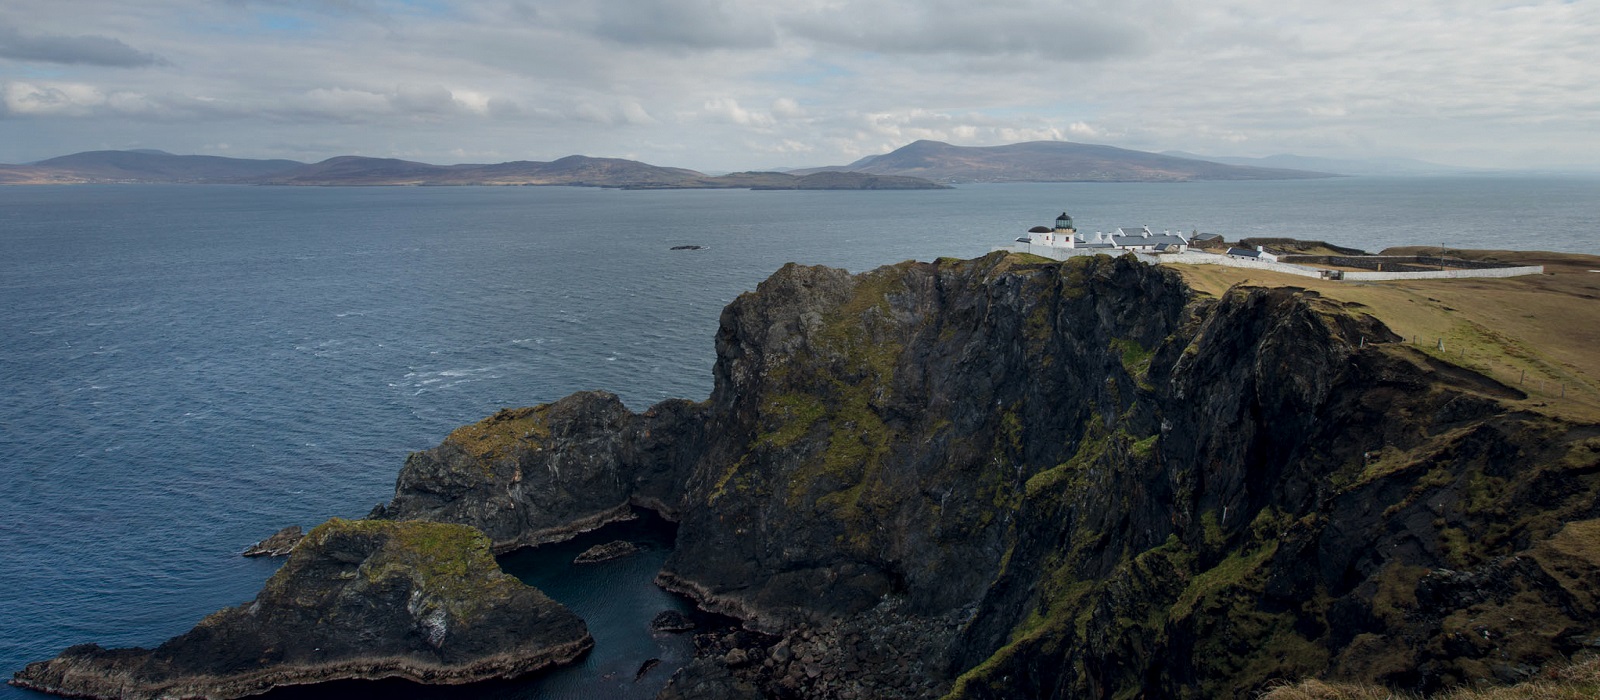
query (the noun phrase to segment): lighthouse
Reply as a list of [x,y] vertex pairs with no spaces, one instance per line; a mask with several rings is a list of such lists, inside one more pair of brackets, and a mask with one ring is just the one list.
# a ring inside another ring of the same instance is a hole
[[1067,213],[1063,212],[1056,219],[1054,229],[1054,233],[1070,236],[1077,233],[1071,216]]

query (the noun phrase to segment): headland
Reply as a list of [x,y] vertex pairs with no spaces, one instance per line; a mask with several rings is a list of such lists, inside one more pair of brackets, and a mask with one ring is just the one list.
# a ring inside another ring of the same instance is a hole
[[[1458,257],[1546,265],[1545,273],[1514,278],[1351,282],[1224,266],[1146,265],[1133,254],[1072,256],[1063,261],[1001,251],[978,259],[907,262],[862,273],[789,264],[726,308],[716,340],[715,388],[707,402],[669,400],[637,414],[600,391],[497,414],[406,460],[392,501],[373,513],[370,523],[450,522],[473,527],[496,551],[559,538],[646,506],[679,521],[678,542],[658,580],[748,628],[711,643],[675,677],[663,697],[1245,697],[1304,677],[1428,693],[1455,686],[1523,682],[1594,646],[1600,635],[1600,560],[1589,545],[1600,525],[1600,393],[1590,329],[1600,327],[1600,260],[1591,256],[1462,252]],[[1563,386],[1516,381],[1474,364],[1479,353]]]

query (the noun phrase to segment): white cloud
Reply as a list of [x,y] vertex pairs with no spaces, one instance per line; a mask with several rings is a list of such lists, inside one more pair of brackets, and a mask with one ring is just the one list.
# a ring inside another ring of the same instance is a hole
[[599,4],[530,0],[402,6],[376,2],[150,0],[146,2],[11,0],[0,7],[0,104],[0,162],[60,155],[36,151],[76,130],[86,144],[112,137],[184,152],[227,141],[236,155],[273,155],[273,143],[375,153],[394,145],[442,160],[464,153],[638,153],[647,160],[706,169],[745,169],[749,151],[795,155],[806,163],[843,162],[926,138],[976,145],[1035,139],[1067,139],[1147,149],[1263,155],[1279,152],[1348,156],[1393,154],[1511,165],[1553,159],[1599,161],[1600,1],[1419,0],[1401,5],[1373,0],[1227,0],[1203,4],[1156,0],[791,0],[781,4],[707,0],[628,0]]
[[704,113],[711,116],[722,119],[740,126],[757,127],[770,127],[776,122],[770,113],[748,110],[740,106],[736,100],[726,97],[709,100],[704,105]]

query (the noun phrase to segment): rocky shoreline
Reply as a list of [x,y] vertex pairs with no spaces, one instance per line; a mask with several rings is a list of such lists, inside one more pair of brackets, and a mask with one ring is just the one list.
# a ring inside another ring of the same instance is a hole
[[335,519],[311,531],[253,601],[209,616],[189,632],[152,649],[103,649],[93,644],[71,647],[55,659],[30,664],[10,681],[15,686],[75,697],[150,699],[170,697],[239,698],[275,688],[340,680],[398,678],[420,683],[450,685],[517,677],[574,661],[594,646],[582,620],[538,591],[501,572],[489,552],[487,537],[461,525],[416,522],[346,521]]
[[[646,505],[678,523],[678,542],[656,582],[744,625],[696,633],[697,658],[676,674],[662,697],[971,698],[1046,697],[1248,697],[1285,680],[1320,676],[1428,693],[1455,685],[1516,680],[1600,637],[1600,554],[1583,543],[1600,529],[1600,425],[1526,410],[1522,392],[1408,346],[1360,307],[1294,288],[1235,287],[1214,298],[1193,292],[1173,272],[1122,258],[1079,258],[1063,262],[999,254],[968,261],[909,262],[864,273],[789,265],[723,311],[711,398],[698,403],[672,399],[635,414],[609,393],[585,391],[542,406],[504,410],[407,459],[392,500],[363,521],[377,528],[456,522],[478,531],[484,553],[570,537]],[[363,623],[417,618],[391,605]],[[509,645],[524,636],[485,637]]]

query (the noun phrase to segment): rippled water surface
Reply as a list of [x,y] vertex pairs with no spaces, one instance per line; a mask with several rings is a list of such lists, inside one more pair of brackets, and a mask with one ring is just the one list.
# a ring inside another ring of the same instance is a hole
[[[563,188],[301,188],[148,186],[0,187],[0,533],[0,673],[78,642],[150,646],[181,632],[215,609],[249,600],[277,563],[237,557],[238,550],[285,525],[359,516],[387,497],[406,452],[434,445],[452,428],[506,407],[550,401],[577,390],[610,389],[637,411],[664,397],[703,398],[709,393],[714,334],[721,307],[788,261],[863,269],[911,258],[979,255],[1067,208],[1086,231],[1135,224],[1242,235],[1292,235],[1376,249],[1392,243],[1590,252],[1596,237],[1600,186],[1595,180],[1457,178],[1409,180],[1349,179],[1268,183],[991,185],[928,192],[634,192]],[[597,648],[594,667],[519,693],[577,697],[582,686],[604,695],[616,672]],[[647,577],[660,562],[643,556],[614,572],[617,577]],[[626,586],[641,609],[661,604],[649,586]],[[649,634],[610,644],[654,644]],[[682,243],[708,246],[700,251],[668,251]]]

